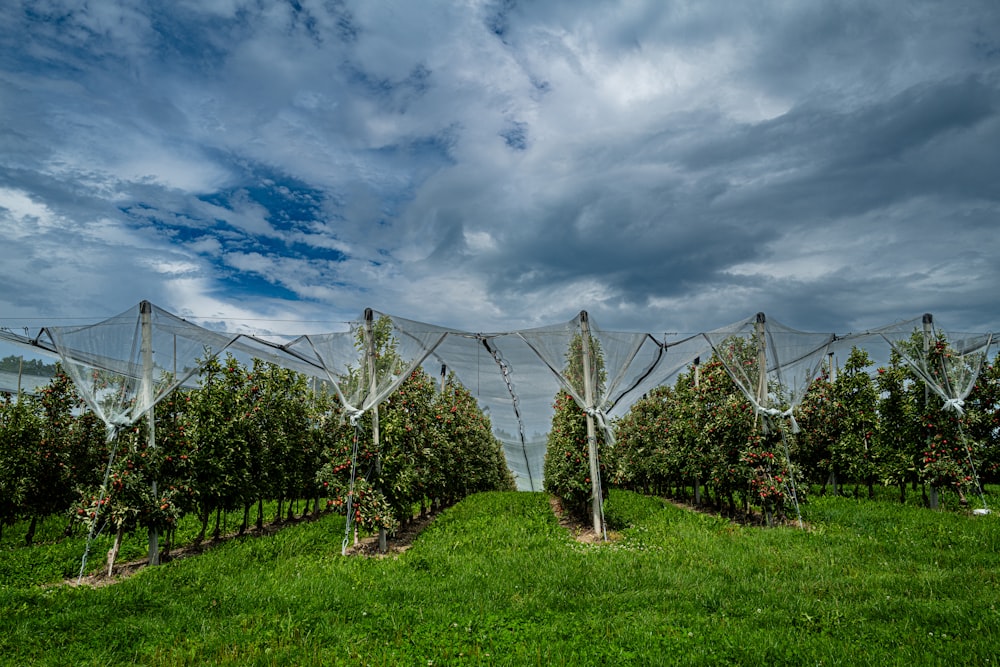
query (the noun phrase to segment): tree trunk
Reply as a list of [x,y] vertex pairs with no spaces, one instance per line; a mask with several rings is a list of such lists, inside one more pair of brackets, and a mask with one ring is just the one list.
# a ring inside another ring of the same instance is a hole
[[37,515],[32,515],[27,532],[25,536],[25,546],[32,546],[36,530],[37,524]]
[[117,528],[113,545],[107,555],[107,562],[108,566],[107,575],[110,578],[113,574],[113,568],[122,543],[124,531],[124,524],[120,524]]
[[211,510],[207,506],[199,513],[199,517],[201,524],[200,531],[195,540],[196,545],[203,542],[206,536],[207,528]]

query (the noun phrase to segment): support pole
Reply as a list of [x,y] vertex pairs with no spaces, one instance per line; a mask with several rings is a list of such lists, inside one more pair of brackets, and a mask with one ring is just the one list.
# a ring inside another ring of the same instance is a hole
[[603,535],[602,506],[603,502],[601,485],[595,422],[592,413],[594,409],[594,394],[591,352],[591,337],[588,312],[581,310],[580,317],[582,352],[582,361],[584,381],[584,395],[587,411],[586,417],[587,423],[588,455],[592,488],[592,506],[593,526],[596,534]]
[[[141,349],[143,368],[142,382],[141,386],[143,403],[147,406],[147,445],[151,453],[156,450],[155,429],[155,413],[153,387],[153,374],[152,325],[151,321],[152,307],[150,302],[143,300],[140,305],[141,327]],[[148,561],[149,565],[159,565],[158,529],[152,526],[149,530]],[[157,482],[154,477],[151,481],[152,497],[157,501]]]
[[[767,354],[766,331],[766,318],[764,312],[757,312],[755,329],[758,345],[757,360],[758,374],[756,392],[756,401],[761,408],[768,407],[765,405],[767,398]],[[757,418],[755,415],[755,424]]]
[[[933,315],[929,313],[925,313],[922,318],[923,330],[923,344],[924,366],[928,363],[931,339],[933,335]],[[932,483],[930,489],[929,504],[931,509],[939,509],[938,489]],[[927,412],[929,401],[929,388],[926,381],[924,381],[924,401],[923,405],[925,414]],[[928,447],[930,439],[928,436]]]
[[[757,353],[757,366],[758,374],[756,392],[756,402],[760,408],[767,408],[767,355],[766,332],[766,320],[764,312],[758,312],[756,316],[755,331],[758,346]],[[755,410],[755,426],[759,416],[762,420],[762,427],[767,434],[767,417],[760,417],[760,410]],[[771,510],[765,510],[768,527],[773,526],[774,518]]]
[[[367,363],[369,375],[369,396],[374,397],[377,393],[376,360],[376,352],[373,328],[373,312],[371,308],[366,308],[364,315],[365,321],[365,333],[367,352]],[[371,407],[373,447],[376,453],[375,460],[375,467],[376,475],[381,476],[381,465],[379,419],[378,404]],[[387,553],[387,538],[385,528],[380,526],[378,534],[379,553]]]
[[[694,359],[693,364],[694,377],[693,382],[694,388],[697,389],[700,387],[700,356]],[[701,505],[701,490],[700,477],[696,474],[694,481],[694,491],[695,505]]]

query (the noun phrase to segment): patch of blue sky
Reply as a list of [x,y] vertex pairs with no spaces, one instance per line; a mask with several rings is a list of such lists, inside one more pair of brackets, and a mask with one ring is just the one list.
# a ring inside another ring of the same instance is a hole
[[238,271],[221,266],[219,267],[221,278],[219,285],[223,293],[223,298],[231,297],[235,300],[244,300],[249,296],[267,299],[275,299],[295,301],[302,300],[296,292],[272,281],[258,273],[252,272]]
[[[328,210],[329,197],[322,191],[291,178],[280,176],[260,167],[257,172],[240,184],[228,189],[198,196],[198,200],[236,214],[249,201],[263,209],[264,218],[275,233],[257,234],[220,217],[196,219],[190,215],[163,212],[151,204],[136,202],[120,209],[135,225],[154,228],[180,244],[194,243],[210,236],[217,240],[223,251],[258,252],[267,256],[287,255],[304,259],[322,259],[326,261],[343,261],[348,258],[330,245],[329,238],[320,239],[318,235],[334,236],[330,222],[337,219]],[[310,243],[311,237],[321,242]]]
[[233,201],[248,199],[267,210],[266,219],[277,231],[297,231],[306,232],[315,228],[316,223],[325,223],[331,215],[323,209],[331,199],[325,192],[296,179],[275,173],[265,167],[257,166],[243,182],[229,189],[199,196],[200,200],[231,211],[236,210]]
[[528,147],[528,127],[527,123],[517,121],[513,121],[499,133],[509,148],[519,151],[525,151]]

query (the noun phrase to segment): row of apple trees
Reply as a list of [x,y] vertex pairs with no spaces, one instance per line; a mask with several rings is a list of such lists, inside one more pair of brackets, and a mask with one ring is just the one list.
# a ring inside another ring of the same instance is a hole
[[[977,483],[1000,480],[1000,359],[985,365],[961,412],[943,410],[944,401],[925,389],[925,384],[896,352],[886,366],[875,368],[866,352],[855,347],[838,373],[824,372],[812,382],[796,414],[801,431],[793,434],[783,418],[764,429],[749,400],[738,390],[718,356],[680,376],[673,387],[660,387],[638,402],[615,426],[616,446],[605,454],[616,485],[651,493],[688,497],[697,493],[699,501],[734,510],[756,508],[769,516],[783,515],[794,491],[801,501],[804,487],[815,483],[826,493],[828,484],[853,483],[855,496],[864,488],[872,498],[875,486],[895,486],[904,501],[907,488],[955,491],[963,504]],[[944,338],[937,338],[926,351],[928,368],[942,368],[941,358],[955,356]],[[921,353],[922,339],[917,333],[907,344],[913,356]],[[745,364],[753,364],[752,342],[744,352]]]
[[[956,492],[963,504],[978,482],[1000,482],[1000,358],[985,364],[961,412],[944,410],[944,401],[931,391],[897,352],[884,367],[875,368],[866,352],[855,347],[836,374],[826,368],[815,378],[795,413],[801,430],[793,434],[786,419],[769,420],[767,426],[734,382],[718,355],[680,375],[673,386],[661,386],[639,401],[614,425],[615,445],[610,447],[598,431],[601,482],[648,493],[686,498],[731,511],[755,510],[772,519],[785,515],[793,498],[804,499],[804,490],[813,485],[836,492],[853,483],[855,496],[865,489],[871,498],[877,485],[897,487],[901,502],[909,489]],[[545,465],[545,488],[580,518],[586,518],[592,490],[587,450],[586,414],[565,390],[556,394]],[[902,348],[912,359],[924,355],[927,369],[944,369],[958,357],[942,336],[924,348],[923,334],[916,333]],[[756,373],[756,342],[730,339],[724,347],[730,362],[746,367],[751,378]],[[571,383],[579,376],[580,340],[574,340],[567,352],[564,372]],[[600,349],[595,345],[590,356],[597,360],[596,384],[604,383]],[[769,386],[773,395],[782,395],[782,387]]]
[[449,503],[476,491],[515,488],[499,442],[493,437],[490,423],[466,389],[452,380],[441,390],[420,368],[379,406],[380,440],[373,443],[370,412],[354,423],[345,418],[335,397],[312,389],[303,375],[256,359],[249,368],[229,357],[205,362],[197,388],[176,391],[155,406],[155,447],[149,444],[144,420],[109,437],[103,425],[83,404],[68,377],[61,373],[38,395],[0,401],[0,529],[24,518],[31,522],[25,539],[30,544],[37,520],[63,512],[89,528],[108,525],[120,536],[138,529],[158,529],[170,537],[181,515],[197,515],[203,540],[214,515],[213,534],[219,535],[222,512],[243,511],[242,531],[265,522],[265,502],[278,504],[272,520],[279,521],[327,507],[343,513],[350,502],[356,523],[367,529],[385,528],[391,531],[412,517],[413,507],[431,502]]

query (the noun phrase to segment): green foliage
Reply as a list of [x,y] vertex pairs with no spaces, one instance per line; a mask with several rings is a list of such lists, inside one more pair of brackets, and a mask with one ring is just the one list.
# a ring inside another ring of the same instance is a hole
[[[593,484],[590,476],[589,453],[586,413],[569,394],[561,393],[555,397],[554,412],[548,437],[546,455],[543,469],[545,490],[560,499],[566,512],[580,520],[589,520],[591,516],[591,504],[593,496]],[[607,448],[601,429],[595,429],[598,446],[599,463],[602,477],[602,494],[607,492],[606,458]]]
[[624,487],[673,496],[686,496],[688,489],[697,486],[713,496],[714,505],[736,511],[751,504],[771,518],[781,517],[790,498],[791,472],[785,460],[782,442],[784,424],[775,423],[765,432],[750,402],[732,379],[727,367],[743,369],[741,380],[752,382],[756,372],[757,359],[755,345],[734,338],[719,346],[724,359],[717,355],[680,376],[672,389],[660,388],[635,404],[628,414],[616,423],[615,482]]
[[[986,364],[962,411],[944,410],[945,403],[935,392],[926,390],[924,380],[899,353],[892,353],[889,365],[873,370],[867,353],[854,348],[833,382],[829,368],[813,381],[796,412],[801,432],[793,436],[781,420],[768,420],[769,429],[761,429],[760,418],[725,370],[737,368],[742,381],[752,382],[757,361],[753,342],[736,339],[722,343],[719,353],[698,369],[700,380],[695,387],[695,368],[679,377],[673,388],[660,388],[650,393],[616,423],[616,448],[612,454],[615,484],[628,488],[689,499],[691,490],[700,484],[715,506],[750,506],[781,517],[790,498],[792,476],[825,487],[831,478],[838,484],[853,483],[856,496],[862,486],[872,498],[878,486],[896,486],[903,501],[908,487],[954,491],[963,506],[974,487],[977,469],[985,480],[993,480],[1000,468],[1000,364]],[[901,347],[908,357],[919,362],[929,378],[948,384],[953,392],[972,375],[971,361],[960,358],[941,335],[924,350],[923,333],[918,331]],[[770,394],[780,396],[783,388],[771,385]],[[786,443],[793,466],[790,470],[784,451]]]
[[[6,396],[0,406],[0,488],[0,527],[22,517],[30,518],[32,523],[51,514],[64,512],[75,497],[75,486],[94,482],[96,478],[95,463],[104,454],[103,443],[104,431],[90,413],[76,414],[83,406],[68,376],[59,371],[37,396],[23,397],[14,403]],[[25,539],[30,543],[34,533],[29,529]]]
[[[379,446],[374,446],[372,430],[372,413],[365,413],[354,427],[331,419],[324,423],[319,436],[324,446],[323,464],[316,477],[329,500],[328,506],[344,514],[350,506],[355,521],[366,530],[385,529],[391,533],[411,518],[413,505],[426,506],[435,501],[448,505],[476,491],[513,489],[513,479],[506,467],[501,444],[492,434],[489,421],[466,389],[451,381],[442,392],[435,391],[434,382],[423,369],[417,369],[378,407],[379,429]],[[351,456],[357,445],[354,497],[350,497]]]
[[1000,524],[995,517],[973,517],[836,497],[815,498],[806,510],[810,531],[753,529],[613,489],[606,510],[620,528],[619,541],[596,545],[579,545],[556,522],[544,493],[475,494],[439,516],[405,553],[386,559],[339,558],[337,516],[299,523],[273,535],[233,541],[194,558],[178,560],[105,588],[34,586],[16,573],[31,570],[19,553],[42,562],[41,549],[60,549],[60,543],[0,551],[0,664],[263,664],[332,665],[381,664],[680,664],[991,664],[1000,640],[1000,608],[996,601]]
[[33,484],[33,454],[38,451],[43,427],[42,420],[29,402],[25,401],[11,402],[9,395],[3,398],[0,404],[0,483],[0,528],[12,525],[18,518],[26,513],[29,491]]
[[880,481],[880,468],[886,464],[876,434],[878,427],[878,388],[868,372],[872,364],[866,352],[853,347],[843,368],[831,383],[829,370],[812,382],[798,412],[798,421],[802,429],[798,439],[800,458],[807,480],[825,485],[830,477],[835,481],[853,480],[868,486],[869,495],[873,495],[873,486]]
[[985,364],[969,397],[966,401],[966,407],[964,424],[966,436],[974,451],[974,456],[980,476],[983,482],[995,483],[1000,481],[1000,353],[992,363]]
[[[546,454],[543,469],[544,489],[560,499],[565,511],[578,519],[586,520],[591,516],[590,509],[594,493],[591,475],[587,415],[570,394],[561,390],[554,399],[554,412],[547,440]],[[563,372],[567,381],[582,398],[585,394],[584,389],[583,337],[577,334],[571,341],[566,354],[566,365]],[[589,338],[591,344],[589,353],[593,383],[594,401],[598,403],[606,376],[602,352],[597,339]],[[606,493],[608,484],[607,464],[608,449],[602,429],[594,427],[602,496]]]
[[494,436],[490,419],[479,407],[469,390],[457,382],[452,374],[441,392],[436,395],[432,409],[435,415],[435,427],[440,431],[438,462],[441,497],[456,500],[481,491],[513,491],[516,487],[513,476],[506,464],[502,443]]

